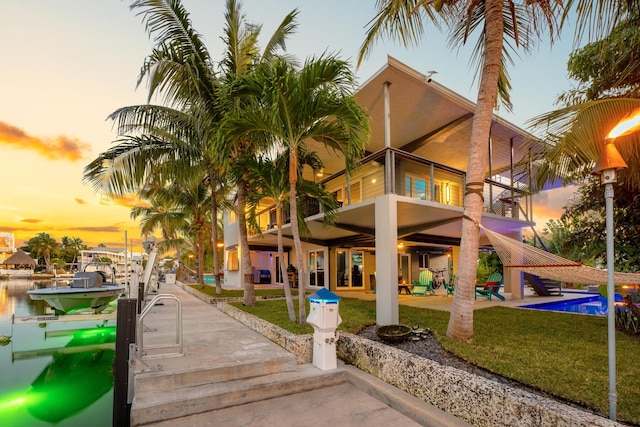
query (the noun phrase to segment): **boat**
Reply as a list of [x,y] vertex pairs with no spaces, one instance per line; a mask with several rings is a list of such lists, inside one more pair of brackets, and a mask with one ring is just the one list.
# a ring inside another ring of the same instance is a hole
[[103,270],[76,272],[72,278],[52,278],[52,287],[36,289],[26,291],[32,300],[43,300],[55,310],[56,314],[63,314],[82,309],[90,309],[97,313],[102,312],[110,302],[116,299],[125,292],[126,286],[113,282],[108,282],[107,276]]

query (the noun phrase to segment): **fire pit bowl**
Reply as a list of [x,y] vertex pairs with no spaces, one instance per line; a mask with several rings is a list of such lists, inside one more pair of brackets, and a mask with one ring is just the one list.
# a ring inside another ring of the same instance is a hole
[[382,340],[387,343],[394,344],[400,343],[406,341],[412,333],[412,329],[410,327],[402,325],[386,325],[378,328],[376,331],[377,336]]

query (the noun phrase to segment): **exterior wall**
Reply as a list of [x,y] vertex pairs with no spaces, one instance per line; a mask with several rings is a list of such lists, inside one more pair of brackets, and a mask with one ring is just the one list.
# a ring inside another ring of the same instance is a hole
[[[514,268],[503,268],[503,283],[504,291],[511,294],[511,300],[520,300],[524,298],[524,283],[522,271]],[[522,231],[514,233],[507,236],[518,241],[522,241]],[[518,259],[516,256],[512,259]]]

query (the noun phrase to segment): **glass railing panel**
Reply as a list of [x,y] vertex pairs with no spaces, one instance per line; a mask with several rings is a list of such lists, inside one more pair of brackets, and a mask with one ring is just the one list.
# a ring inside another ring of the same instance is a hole
[[326,181],[324,184],[326,190],[334,194],[334,198],[343,206],[357,203],[364,200],[369,200],[384,195],[384,166],[381,162],[375,161],[370,161],[365,163],[351,173],[348,181],[347,175],[343,173]]
[[395,189],[397,194],[420,200],[425,200],[452,206],[462,206],[463,202],[463,196],[462,191],[464,176],[463,172],[457,172],[426,161],[420,161],[407,157],[402,156],[396,153],[395,172],[396,177],[395,184]]

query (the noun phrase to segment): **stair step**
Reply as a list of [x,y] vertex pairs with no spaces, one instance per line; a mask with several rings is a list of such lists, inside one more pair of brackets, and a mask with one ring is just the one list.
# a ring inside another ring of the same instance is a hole
[[[182,358],[172,358],[173,365],[169,363],[169,359],[163,359],[161,363],[162,369],[157,371],[137,372],[135,376],[135,387],[136,393],[143,393],[195,386],[212,383],[218,383],[283,372],[295,371],[297,367],[295,357],[288,353],[284,355],[274,356],[269,359],[250,361],[240,364],[232,362],[228,364],[206,367],[184,368],[189,364],[181,364]],[[153,359],[143,361],[150,366],[153,366]]]
[[143,425],[160,421],[179,418],[200,413],[293,394],[339,384],[347,380],[346,372],[339,369],[328,371],[323,371],[310,364],[299,365],[297,370],[235,380],[197,385],[169,390],[152,391],[144,393],[137,392],[134,398],[131,410],[131,426]]

